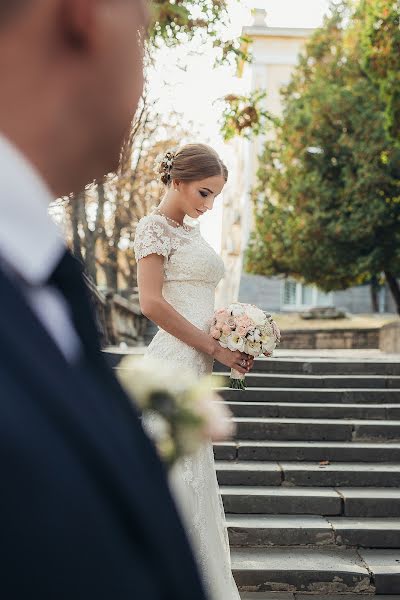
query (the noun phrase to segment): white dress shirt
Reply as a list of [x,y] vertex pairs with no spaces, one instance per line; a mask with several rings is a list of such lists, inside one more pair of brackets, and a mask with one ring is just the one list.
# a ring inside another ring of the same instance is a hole
[[32,309],[54,340],[69,362],[74,362],[79,356],[81,344],[72,322],[69,306],[63,296],[55,287],[46,284],[66,249],[65,244],[57,227],[48,214],[49,205],[53,197],[42,177],[15,146],[0,134],[0,264],[7,274],[14,277]]

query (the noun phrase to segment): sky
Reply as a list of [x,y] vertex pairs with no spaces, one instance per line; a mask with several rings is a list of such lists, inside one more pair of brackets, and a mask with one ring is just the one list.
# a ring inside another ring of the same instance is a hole
[[[174,110],[182,115],[181,121],[193,134],[193,140],[210,144],[217,150],[229,167],[229,148],[223,141],[219,132],[219,122],[218,99],[229,93],[247,93],[249,86],[249,69],[243,78],[238,78],[233,68],[225,67],[213,68],[214,56],[212,51],[192,45],[174,50],[163,50],[157,57],[154,70],[149,72],[150,90],[151,94],[157,101],[157,110],[166,116]],[[229,7],[231,26],[227,36],[234,37],[240,36],[243,26],[253,23],[251,8],[264,8],[267,12],[267,25],[273,27],[318,27],[322,22],[323,16],[329,7],[329,0],[229,0]],[[219,252],[222,209],[222,198],[218,197],[213,210],[200,219],[202,235]]]

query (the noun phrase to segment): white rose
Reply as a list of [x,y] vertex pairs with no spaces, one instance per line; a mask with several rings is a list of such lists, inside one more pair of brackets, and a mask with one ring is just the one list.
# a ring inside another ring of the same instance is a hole
[[149,406],[152,395],[158,393],[162,394],[167,393],[174,396],[183,392],[193,385],[193,374],[191,370],[182,369],[170,362],[150,357],[140,358],[129,356],[124,358],[118,371],[118,376],[128,395],[133,396],[135,403],[143,410]]
[[143,427],[150,437],[156,442],[160,442],[170,437],[170,427],[168,423],[165,418],[158,413],[153,411],[147,411],[143,416],[142,421]]
[[228,338],[228,346],[227,346],[231,351],[235,351],[238,350],[242,352],[244,350],[245,342],[244,338],[240,337],[237,333],[232,333]]
[[254,306],[249,306],[246,311],[247,316],[251,319],[252,319],[256,326],[260,326],[263,325],[266,321],[266,317],[264,312],[260,309]]
[[228,336],[224,334],[222,334],[219,339],[218,341],[221,346],[221,347],[226,348],[228,347]]
[[259,329],[255,329],[254,332],[253,337],[254,335],[254,341],[259,342],[261,339],[261,333]]
[[262,347],[260,343],[258,342],[250,342],[248,341],[245,346],[244,351],[246,353],[250,355],[255,357],[260,355],[262,352]]
[[232,314],[233,317],[236,317],[241,315],[245,313],[244,308],[241,304],[233,304],[229,306],[229,310]]
[[269,338],[267,341],[262,343],[262,352],[265,353],[269,354],[272,353],[276,346],[276,342],[274,338]]

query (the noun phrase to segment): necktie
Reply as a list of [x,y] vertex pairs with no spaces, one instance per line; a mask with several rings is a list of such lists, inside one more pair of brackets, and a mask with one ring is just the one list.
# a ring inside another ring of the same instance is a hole
[[97,381],[102,383],[115,401],[114,406],[120,405],[124,413],[129,412],[131,419],[132,409],[128,404],[125,396],[112,371],[103,356],[99,340],[99,333],[96,326],[94,306],[91,302],[88,288],[85,283],[83,275],[83,267],[70,253],[66,252],[50,278],[49,284],[54,285],[64,296],[70,308],[74,326],[81,340],[84,351],[84,356],[80,366],[86,374],[88,366],[91,373],[95,375]]
[[48,283],[55,286],[63,295],[67,302],[71,311],[72,319],[76,330],[81,340],[86,354],[88,358],[93,359],[100,356],[100,352],[99,335],[95,320],[95,312],[90,299],[89,291],[85,283],[81,264],[68,252],[65,252],[56,268],[49,279]]

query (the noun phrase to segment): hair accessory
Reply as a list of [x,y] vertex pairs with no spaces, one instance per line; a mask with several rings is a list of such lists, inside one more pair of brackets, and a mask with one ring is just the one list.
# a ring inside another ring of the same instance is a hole
[[163,172],[165,173],[168,182],[170,182],[171,178],[171,173],[175,157],[175,153],[173,152],[167,152],[163,159],[161,163]]

